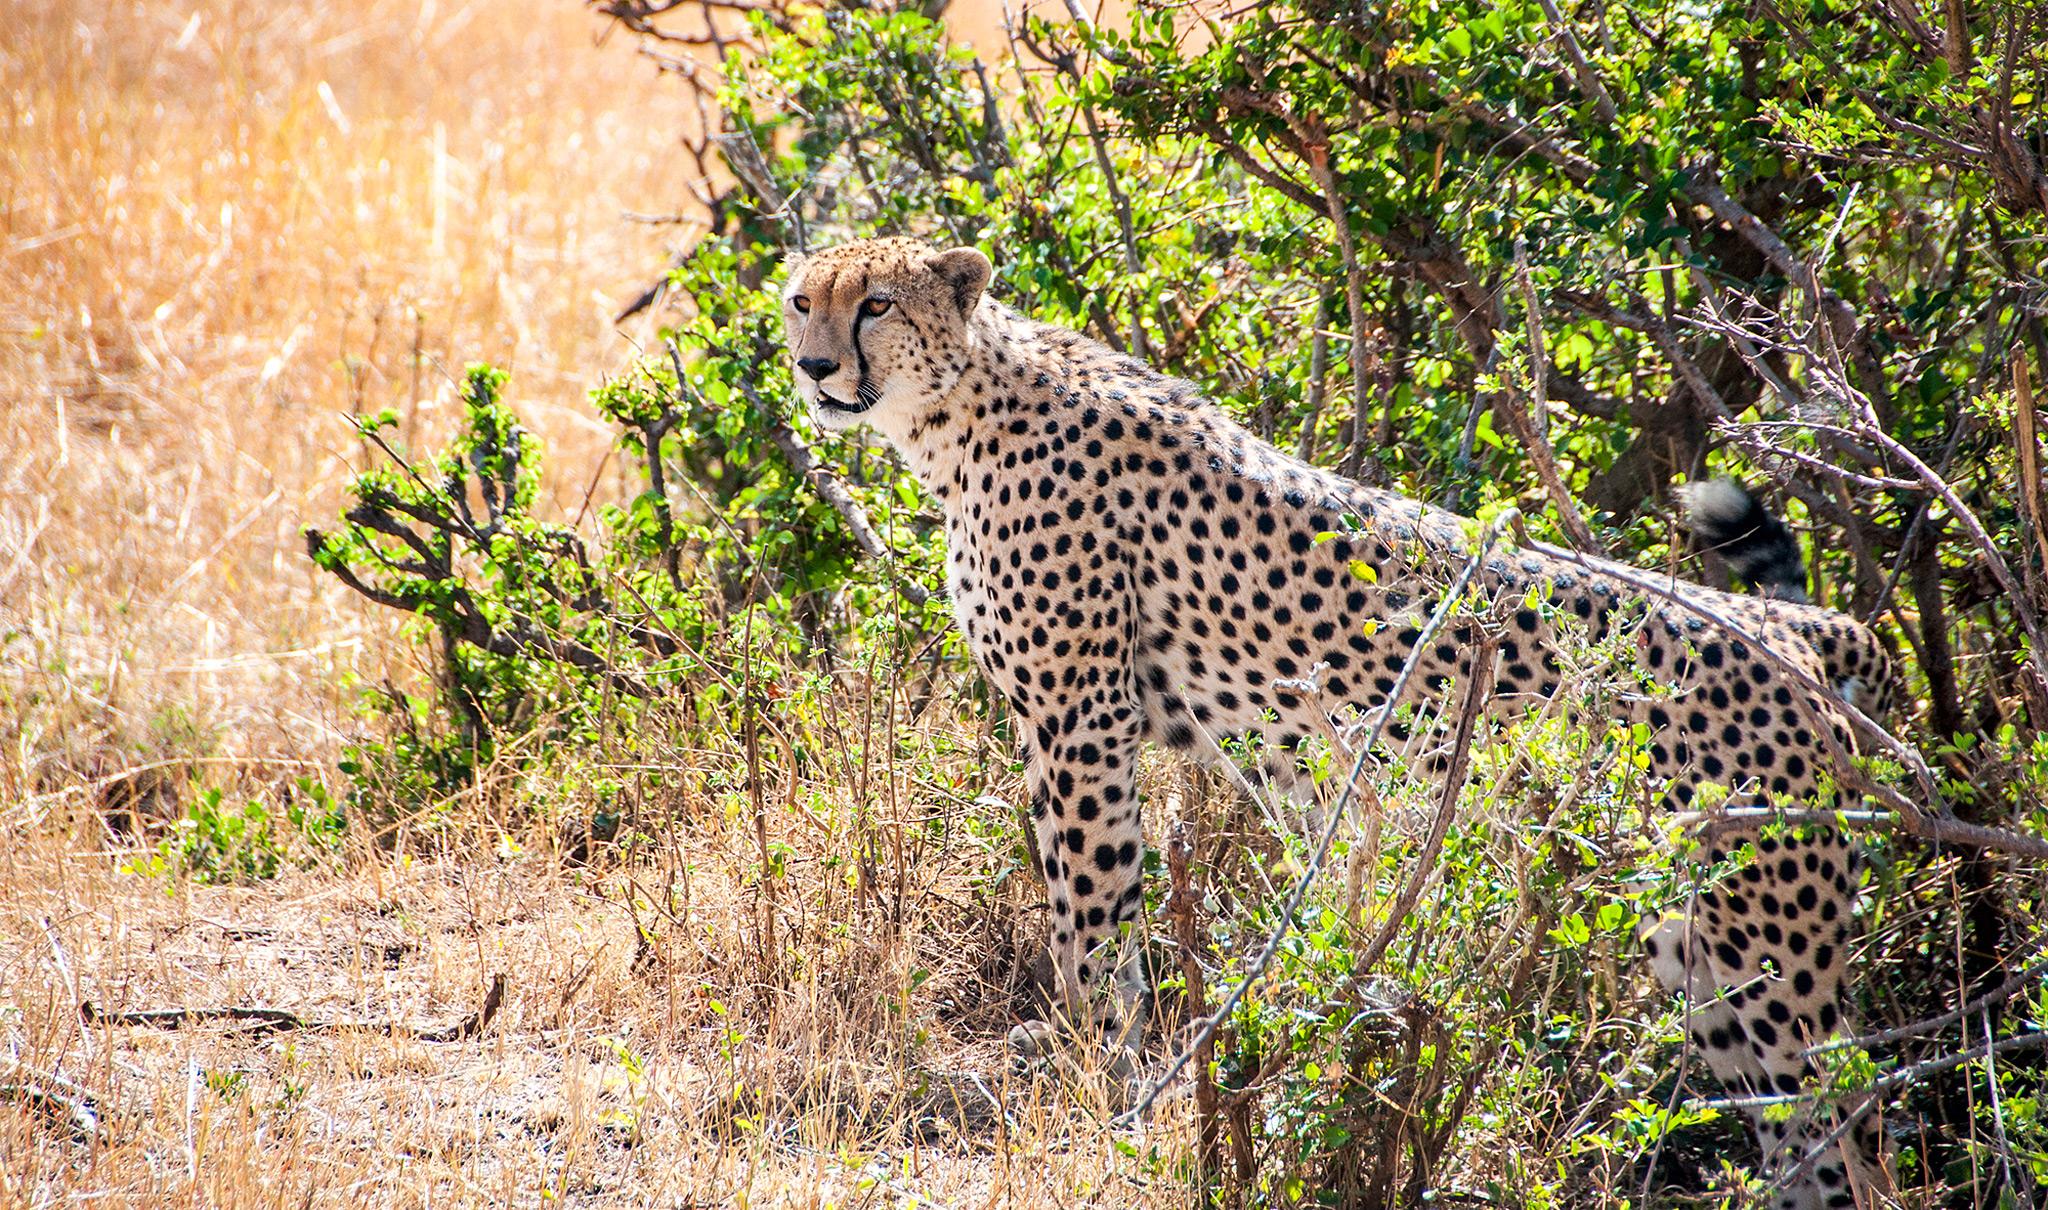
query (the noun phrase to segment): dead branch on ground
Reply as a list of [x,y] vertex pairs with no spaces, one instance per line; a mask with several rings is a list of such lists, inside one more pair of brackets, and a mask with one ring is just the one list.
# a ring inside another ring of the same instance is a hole
[[435,1044],[471,1040],[487,1030],[502,1007],[507,981],[503,973],[493,975],[478,1010],[453,1024],[425,1029],[392,1021],[308,1018],[284,1009],[237,1005],[193,1008],[164,1008],[105,1012],[89,1000],[79,1002],[79,1015],[86,1026],[100,1024],[170,1029],[223,1020],[241,1026],[240,1032],[252,1037],[282,1032],[319,1033],[371,1033]]

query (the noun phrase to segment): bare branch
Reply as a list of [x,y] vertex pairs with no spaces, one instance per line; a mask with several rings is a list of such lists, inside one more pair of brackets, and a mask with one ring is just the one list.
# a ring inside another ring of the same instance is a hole
[[1515,267],[1525,306],[1529,345],[1533,409],[1524,409],[1519,391],[1511,388],[1503,392],[1502,405],[1523,441],[1524,450],[1543,485],[1572,544],[1580,550],[1598,554],[1606,551],[1579,511],[1578,505],[1564,481],[1547,433],[1547,424],[1538,418],[1547,404],[1545,385],[1547,364],[1540,317],[1528,267],[1526,240],[1518,239],[1515,248]]
[[1470,674],[1451,746],[1451,759],[1442,783],[1438,811],[1400,891],[1388,908],[1380,929],[1360,953],[1354,969],[1368,972],[1380,961],[1408,919],[1428,879],[1434,874],[1437,858],[1466,784],[1476,725],[1490,699],[1497,675],[1495,664],[1500,640],[1487,635],[1473,651]]
[[1343,195],[1329,162],[1330,144],[1326,132],[1313,127],[1303,147],[1310,170],[1322,191],[1327,204],[1326,213],[1335,230],[1345,275],[1345,294],[1351,337],[1348,358],[1352,372],[1354,403],[1354,439],[1345,458],[1345,472],[1356,477],[1364,465],[1363,438],[1366,430],[1365,419],[1369,399],[1368,378],[1367,318],[1363,298],[1363,279],[1348,211],[1343,204]]
[[[838,514],[862,552],[893,569],[894,556],[875,530],[858,502],[852,496],[842,479],[820,463],[808,445],[767,402],[751,382],[740,379],[741,390],[760,415],[776,417],[770,432],[771,439],[789,460],[792,466]],[[897,589],[916,605],[922,606],[931,600],[931,591],[911,578],[895,577]]]
[[87,1000],[79,1005],[80,1018],[88,1026],[99,1024],[174,1029],[197,1023],[224,1021],[240,1026],[243,1033],[254,1036],[277,1032],[304,1032],[319,1033],[364,1032],[411,1038],[422,1042],[439,1043],[467,1040],[481,1035],[495,1018],[503,1002],[507,978],[501,973],[492,975],[479,1009],[456,1023],[443,1027],[419,1028],[388,1021],[364,1020],[329,1020],[303,1017],[288,1010],[248,1006],[103,1011]]
[[1571,24],[1563,19],[1553,0],[1539,0],[1540,7],[1556,32],[1569,60],[1579,89],[1593,104],[1602,121],[1611,127],[1619,124],[1619,114],[1616,104],[1597,73],[1587,59]]
[[[1849,1038],[1838,1038],[1809,1048],[1805,1053],[1811,1055],[1849,1048],[1864,1048],[1920,1038],[1960,1022],[1969,1016],[2003,1003],[2026,989],[2028,985],[2048,972],[2048,958],[2036,958],[1998,986],[1972,998],[1956,1009],[1906,1025]],[[2027,952],[2038,952],[2044,943],[2038,936],[2027,948]]]

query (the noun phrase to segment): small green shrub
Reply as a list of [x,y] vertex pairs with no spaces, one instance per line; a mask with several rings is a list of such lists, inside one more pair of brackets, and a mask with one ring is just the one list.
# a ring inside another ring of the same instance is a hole
[[302,777],[275,804],[256,797],[235,805],[220,787],[202,790],[151,853],[128,863],[129,872],[162,877],[182,876],[199,883],[241,883],[272,879],[290,864],[310,865],[338,849],[347,833],[347,817],[341,805],[319,781]]

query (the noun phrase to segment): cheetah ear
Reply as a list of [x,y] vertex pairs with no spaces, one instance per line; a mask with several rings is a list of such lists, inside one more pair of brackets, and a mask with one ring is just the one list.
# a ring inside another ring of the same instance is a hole
[[945,282],[962,314],[969,314],[989,282],[992,272],[991,263],[983,253],[973,247],[960,247],[928,256],[924,263]]
[[794,282],[801,274],[808,262],[809,258],[804,252],[792,250],[786,254],[782,262],[783,276],[785,283]]

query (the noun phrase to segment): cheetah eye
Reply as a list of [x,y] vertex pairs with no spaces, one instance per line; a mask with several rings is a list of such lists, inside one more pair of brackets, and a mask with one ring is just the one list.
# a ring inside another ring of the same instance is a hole
[[801,295],[791,297],[790,304],[799,314],[808,314],[811,309],[811,301],[807,296]]
[[893,300],[879,297],[871,297],[863,301],[860,310],[863,315],[869,317],[879,317],[887,312],[893,304]]

